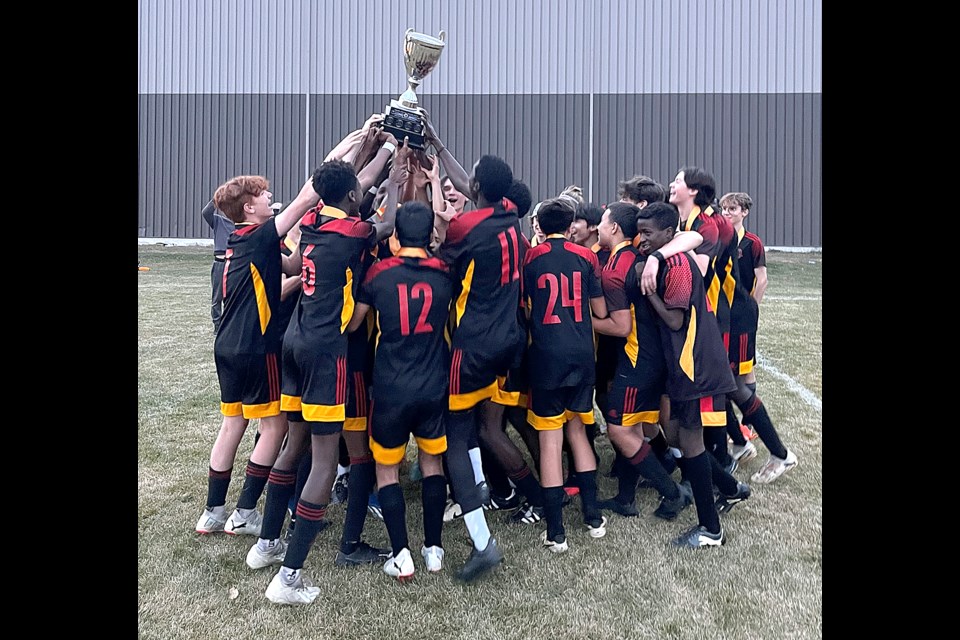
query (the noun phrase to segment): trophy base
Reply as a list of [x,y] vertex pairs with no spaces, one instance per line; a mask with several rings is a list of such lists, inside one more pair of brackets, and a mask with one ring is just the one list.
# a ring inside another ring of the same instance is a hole
[[424,149],[426,145],[424,134],[425,128],[423,118],[419,111],[405,107],[393,99],[384,112],[385,117],[382,123],[383,130],[389,132],[397,139],[398,143],[402,143],[405,137],[408,138],[408,144],[410,148],[419,149]]

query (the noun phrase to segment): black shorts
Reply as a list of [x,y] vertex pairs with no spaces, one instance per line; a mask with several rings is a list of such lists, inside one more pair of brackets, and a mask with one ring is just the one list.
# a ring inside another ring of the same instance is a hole
[[277,416],[281,412],[280,375],[278,360],[278,354],[252,354],[222,355],[215,352],[215,364],[220,387],[221,403],[221,413],[228,417],[242,416],[247,419]]
[[324,422],[339,423],[341,429],[346,417],[345,408],[349,393],[346,345],[344,340],[341,344],[331,345],[332,349],[325,350],[301,348],[297,349],[285,342],[283,349],[283,382],[281,400],[281,410],[289,412],[300,412],[306,422]]
[[727,427],[726,407],[727,397],[725,393],[717,396],[709,396],[693,400],[679,401],[671,400],[670,404],[671,420],[678,421],[681,428],[690,429],[697,429],[705,427]]
[[727,348],[731,370],[735,377],[749,374],[754,370],[755,356],[756,332],[749,332],[740,334],[726,333],[723,334],[724,343]]
[[537,431],[561,429],[567,421],[575,417],[580,417],[584,424],[594,424],[593,400],[594,387],[591,383],[577,386],[546,390],[531,387],[528,398],[528,409],[527,420]]
[[447,408],[447,396],[432,400],[414,401],[407,404],[396,404],[395,398],[374,398],[373,408],[370,418],[370,446],[375,462],[384,465],[397,465],[403,460],[410,435],[413,434],[421,450],[432,455],[439,455],[447,451],[447,442],[445,432],[445,415]]
[[449,404],[450,411],[460,411],[472,408],[484,400],[493,398],[501,387],[497,377],[506,378],[510,369],[516,367],[520,356],[512,345],[508,347],[501,346],[498,350],[463,349],[455,348],[451,355]]

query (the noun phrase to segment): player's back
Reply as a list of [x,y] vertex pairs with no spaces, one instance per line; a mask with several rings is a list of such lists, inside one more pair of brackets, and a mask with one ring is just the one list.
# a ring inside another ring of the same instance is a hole
[[380,261],[370,268],[358,295],[358,300],[375,308],[379,331],[374,362],[373,387],[379,397],[385,392],[401,401],[416,398],[432,399],[445,397],[448,391],[450,357],[445,335],[445,327],[452,295],[452,281],[447,265],[438,259],[403,254],[407,249],[401,249],[400,255]]
[[529,325],[530,334],[529,361],[531,385],[547,389],[595,383],[593,332],[589,299],[602,296],[599,264],[595,254],[589,249],[565,240],[560,234],[553,234],[542,243],[528,251],[524,265],[524,291],[530,312]]

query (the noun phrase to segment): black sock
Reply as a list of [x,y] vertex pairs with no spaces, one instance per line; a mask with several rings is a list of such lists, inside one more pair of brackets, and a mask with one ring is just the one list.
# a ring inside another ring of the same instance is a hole
[[442,532],[446,493],[446,481],[442,474],[424,477],[421,484],[423,509],[424,547],[437,546],[442,548]]
[[640,449],[629,461],[639,474],[648,480],[661,495],[670,499],[675,499],[680,495],[676,484],[663,468],[656,455],[649,455],[653,450],[645,441]]
[[281,470],[275,468],[270,471],[266,492],[266,496],[260,537],[269,540],[274,540],[279,538],[285,518],[289,500],[295,490],[296,476],[294,472]]
[[577,472],[577,479],[580,490],[581,506],[585,523],[594,524],[599,524],[602,520],[602,515],[598,507],[597,498],[596,471],[587,471]]
[[618,492],[614,499],[618,502],[625,505],[634,504],[636,497],[636,488],[639,475],[637,467],[629,463],[626,458],[621,457],[621,462],[617,478],[618,480]]
[[492,494],[505,498],[509,496],[512,490],[506,473],[493,451],[481,442],[480,446],[481,452],[481,465],[485,479]]
[[298,523],[288,547],[283,564],[286,568],[296,570],[302,568],[305,560],[321,527],[321,521],[325,518],[327,504],[320,505],[307,502],[301,499],[297,505],[297,517]]
[[726,415],[727,419],[726,430],[735,445],[743,447],[746,443],[746,441],[740,428],[740,423],[734,411],[733,403],[728,401]]
[[735,477],[725,471],[725,470],[713,456],[710,456],[711,460],[711,476],[713,484],[718,488],[723,495],[729,496],[733,495],[737,492],[738,482]]
[[698,456],[691,458],[684,458],[683,467],[689,478],[694,497],[699,523],[712,533],[720,533],[719,515],[715,505],[709,460],[710,454],[705,451]]
[[232,467],[224,471],[217,471],[210,467],[208,469],[208,490],[206,506],[209,509],[225,505],[227,493],[232,473]]
[[348,554],[355,550],[361,537],[369,503],[369,498],[375,479],[375,469],[373,460],[369,457],[363,458],[350,458],[351,470],[347,506],[340,548],[343,553]]
[[744,424],[752,425],[763,443],[771,454],[781,459],[785,459],[788,451],[781,441],[777,432],[761,400],[756,394],[752,394],[750,398],[741,409]]
[[528,503],[533,506],[543,506],[543,498],[542,489],[537,479],[533,474],[529,466],[525,464],[520,470],[514,473],[510,473],[509,476],[520,492],[525,496]]
[[342,435],[339,440],[338,449],[338,464],[345,468],[350,466],[350,458],[345,439]]
[[244,482],[237,504],[237,509],[254,509],[266,485],[271,468],[271,466],[265,466],[254,463],[250,460],[247,465]]
[[395,483],[378,488],[378,497],[394,556],[395,558],[404,548],[409,546],[406,524],[406,513],[404,497],[399,484]]
[[681,483],[685,481],[689,483],[689,478],[686,469],[686,460],[685,456],[680,458],[675,458],[676,465],[680,469],[681,473]]
[[547,535],[548,539],[556,541],[556,535],[565,534],[562,518],[562,505],[564,496],[564,492],[562,486],[555,487],[543,487],[544,509],[544,517],[547,523]]
[[732,460],[728,452],[727,439],[727,432],[725,428],[717,427],[703,427],[703,439],[706,450],[713,455],[720,464],[725,467],[731,464]]

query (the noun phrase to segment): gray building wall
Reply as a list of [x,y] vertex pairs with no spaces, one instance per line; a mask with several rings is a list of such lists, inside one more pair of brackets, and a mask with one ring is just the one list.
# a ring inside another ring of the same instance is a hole
[[772,246],[821,246],[822,0],[540,0],[411,0],[394,2],[314,0],[140,0],[138,17],[139,237],[210,238],[199,212],[219,184],[236,174],[253,173],[269,176],[276,200],[287,201],[333,145],[406,88],[401,42],[407,26],[434,35],[445,29],[448,43],[437,67],[418,88],[421,104],[431,112],[443,140],[466,168],[482,153],[495,153],[507,160],[540,200],[575,182],[597,203],[614,199],[618,180],[643,172],[667,185],[683,164],[698,164],[715,174],[720,191],[748,191],[756,201],[747,225]]

